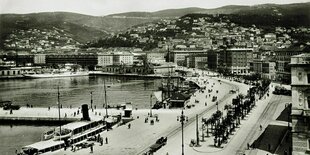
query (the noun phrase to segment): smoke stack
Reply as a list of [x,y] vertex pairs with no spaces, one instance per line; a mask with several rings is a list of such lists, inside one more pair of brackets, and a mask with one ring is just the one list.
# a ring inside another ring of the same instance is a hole
[[90,121],[90,119],[88,111],[88,105],[87,104],[83,104],[82,107],[82,116],[83,114],[82,120],[85,120]]

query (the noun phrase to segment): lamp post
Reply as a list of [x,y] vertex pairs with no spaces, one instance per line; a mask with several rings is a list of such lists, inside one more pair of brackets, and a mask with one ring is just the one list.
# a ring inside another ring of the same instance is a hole
[[104,94],[105,98],[104,96],[105,105],[105,109],[106,113],[105,117],[106,129],[108,132],[108,122],[107,124],[108,118],[108,108],[107,97],[106,88],[105,79],[104,82]]
[[286,109],[287,107],[287,118],[288,124],[287,123],[288,126],[288,130],[290,127],[289,123],[290,119],[290,115],[291,109],[290,105],[291,107],[290,103],[286,103],[285,106]]
[[58,95],[57,100],[58,108],[59,122],[59,140],[61,140],[61,121],[60,108],[60,97],[59,84],[58,87],[58,91],[57,95],[58,93],[57,97]]
[[92,109],[93,102],[92,95],[92,90],[90,93],[91,98],[91,102],[89,103],[91,103],[90,108]]
[[152,117],[152,93],[150,96],[150,117]]
[[183,129],[184,125],[184,121],[188,119],[188,117],[184,115],[183,110],[182,111],[180,116],[177,116],[177,121],[180,121],[181,123],[182,128],[181,126],[182,129],[182,155],[184,155],[184,134]]

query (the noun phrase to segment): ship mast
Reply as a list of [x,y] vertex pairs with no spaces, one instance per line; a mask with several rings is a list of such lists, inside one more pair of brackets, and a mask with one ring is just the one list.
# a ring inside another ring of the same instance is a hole
[[107,119],[108,118],[108,109],[107,98],[106,89],[105,78],[104,81],[104,92],[105,100],[104,99],[105,103],[106,117],[105,115],[106,120],[105,118],[106,124],[106,130],[108,131]]
[[59,85],[58,86],[58,94],[57,92],[58,96],[57,98],[58,108],[59,122],[59,130],[60,128],[59,133],[60,134],[59,138],[60,136],[59,140],[61,140],[61,123],[60,110],[60,98]]

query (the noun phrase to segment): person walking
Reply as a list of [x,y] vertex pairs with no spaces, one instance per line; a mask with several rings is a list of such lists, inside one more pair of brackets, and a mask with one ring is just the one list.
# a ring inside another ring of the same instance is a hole
[[93,153],[93,146],[92,144],[90,148],[91,152],[89,153]]
[[107,137],[105,138],[106,144],[108,144],[108,138]]

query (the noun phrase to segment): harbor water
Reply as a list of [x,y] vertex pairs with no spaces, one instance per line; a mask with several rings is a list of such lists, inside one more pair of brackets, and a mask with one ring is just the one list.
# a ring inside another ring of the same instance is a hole
[[[109,105],[112,106],[123,104],[127,102],[132,102],[134,108],[149,108],[150,102],[150,95],[155,91],[157,91],[161,83],[161,79],[147,79],[123,77],[103,76],[86,76],[82,77],[70,77],[54,79],[55,78],[39,79],[24,79],[4,80],[0,81],[0,101],[10,100],[14,104],[23,106],[30,105],[34,107],[57,107],[57,91],[58,85],[60,92],[60,104],[64,107],[78,107],[85,103],[90,104],[91,97],[90,92],[92,92],[93,106],[100,108],[102,108],[104,104],[104,80],[107,87],[107,100]],[[19,150],[23,146],[31,144],[35,142],[40,141],[42,133],[53,127],[49,126],[37,126],[15,125],[0,125],[0,135],[2,142],[0,145],[1,154],[8,155],[14,154],[16,149]]]
[[0,81],[0,100],[4,101],[9,100],[13,102],[13,104],[17,104],[22,106],[31,105],[35,107],[57,107],[57,88],[59,85],[60,93],[60,104],[64,107],[77,107],[83,104],[90,104],[91,97],[90,92],[92,92],[93,103],[97,108],[102,108],[104,104],[104,80],[106,83],[107,89],[107,101],[110,106],[114,106],[128,102],[132,102],[134,108],[149,108],[150,95],[157,90],[161,82],[161,79],[147,79],[123,77],[103,76],[85,76],[81,77],[51,78],[42,79],[6,80]]

